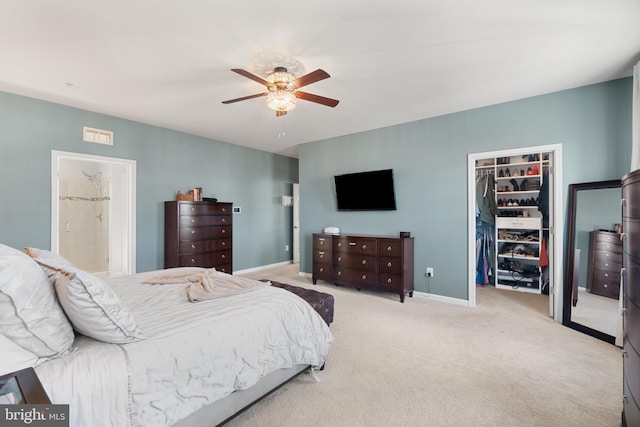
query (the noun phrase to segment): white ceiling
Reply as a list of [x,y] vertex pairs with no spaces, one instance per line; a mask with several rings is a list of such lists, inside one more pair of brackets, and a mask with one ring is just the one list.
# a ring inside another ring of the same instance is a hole
[[[629,76],[640,57],[640,0],[356,0],[293,1],[133,0],[0,0],[0,90],[20,94],[296,158],[299,144]],[[285,66],[298,77],[321,67],[332,77],[305,87],[304,91],[340,100],[336,109],[300,100],[296,109],[278,119],[262,97],[224,106],[220,101],[263,92],[264,86],[230,71],[238,67],[262,76],[275,66]]]

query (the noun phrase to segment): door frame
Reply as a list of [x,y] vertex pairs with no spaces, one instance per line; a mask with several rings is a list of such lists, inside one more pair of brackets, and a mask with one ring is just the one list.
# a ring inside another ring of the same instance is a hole
[[300,263],[300,232],[299,209],[299,183],[293,183],[293,216],[293,227],[292,236],[293,256],[292,263]]
[[[120,259],[117,261],[121,271],[112,272],[116,275],[128,275],[136,272],[136,161],[132,160],[52,150],[51,155],[51,249],[52,253],[59,253],[59,212],[60,190],[59,180],[61,164],[64,161],[71,161],[95,163],[118,167],[124,171],[124,176],[118,192],[123,198],[124,208],[120,219],[122,227],[117,230],[110,230],[110,241],[112,240],[111,233],[118,233]],[[112,198],[116,195],[115,189]],[[110,248],[110,258],[112,253]]]
[[553,153],[553,186],[551,194],[553,201],[553,226],[549,229],[553,236],[553,244],[551,248],[553,268],[549,292],[550,304],[550,309],[553,313],[553,317],[556,322],[562,323],[563,279],[564,229],[563,214],[564,210],[563,195],[562,164],[562,144],[544,145],[468,154],[468,272],[468,305],[473,308],[476,304],[475,259],[476,224],[475,219],[476,204],[475,179],[476,160],[494,157],[502,157],[522,155],[534,152],[548,152]]

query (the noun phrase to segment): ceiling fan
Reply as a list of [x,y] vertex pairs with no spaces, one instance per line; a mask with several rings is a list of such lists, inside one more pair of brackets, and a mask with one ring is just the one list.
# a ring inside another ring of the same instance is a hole
[[232,69],[232,71],[257,82],[265,86],[268,91],[266,92],[225,101],[221,103],[228,104],[264,96],[267,96],[267,106],[276,111],[276,117],[283,116],[296,107],[296,99],[301,99],[331,107],[335,107],[340,101],[296,90],[302,87],[330,77],[328,73],[323,70],[319,69],[298,78],[288,72],[285,67],[277,67],[264,79],[243,69]]

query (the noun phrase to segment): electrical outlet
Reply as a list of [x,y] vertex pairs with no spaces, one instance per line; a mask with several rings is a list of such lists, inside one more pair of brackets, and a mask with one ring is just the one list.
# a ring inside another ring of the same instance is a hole
[[285,245],[285,251],[289,251],[289,245]]
[[429,277],[433,277],[434,275],[434,269],[431,267],[427,267],[426,270],[426,276]]

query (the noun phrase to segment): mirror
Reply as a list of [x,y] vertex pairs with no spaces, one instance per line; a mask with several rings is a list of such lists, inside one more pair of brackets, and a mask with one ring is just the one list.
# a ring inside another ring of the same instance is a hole
[[622,266],[622,244],[620,237],[622,217],[620,204],[621,198],[621,180],[616,180],[576,184],[570,184],[569,189],[569,200],[568,223],[565,262],[565,276],[563,310],[563,325],[614,344],[618,328],[620,270]]

